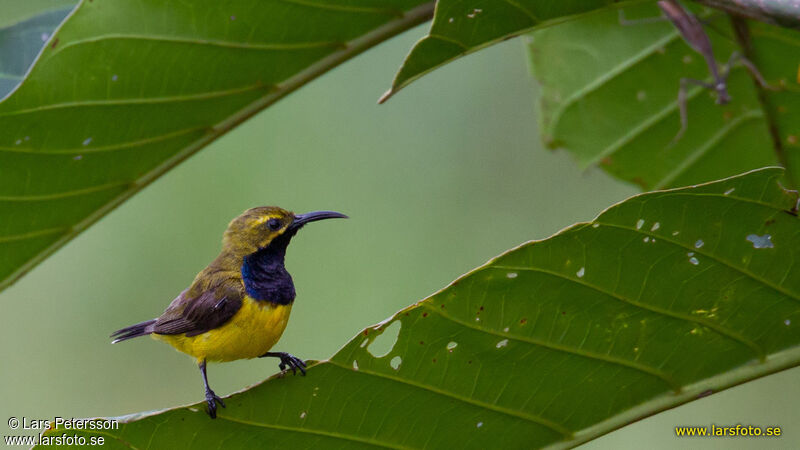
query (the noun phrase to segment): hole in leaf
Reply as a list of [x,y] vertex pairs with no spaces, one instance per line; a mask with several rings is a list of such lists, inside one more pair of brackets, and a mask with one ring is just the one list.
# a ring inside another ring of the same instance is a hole
[[774,248],[773,244],[771,241],[771,235],[767,234],[760,236],[755,234],[751,234],[746,237],[746,240],[752,243],[754,248],[758,249],[767,248]]
[[396,356],[391,359],[390,364],[390,365],[394,370],[398,370],[402,362],[402,358],[400,356]]
[[380,358],[385,356],[390,353],[397,341],[401,327],[401,321],[397,320],[384,329],[383,331],[374,338],[373,342],[368,345],[367,350],[373,357]]

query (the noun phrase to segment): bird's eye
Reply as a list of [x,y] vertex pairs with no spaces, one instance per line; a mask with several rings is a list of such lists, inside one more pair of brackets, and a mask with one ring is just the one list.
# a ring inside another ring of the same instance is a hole
[[270,230],[274,231],[278,230],[281,226],[281,221],[276,218],[272,218],[268,220],[267,225],[268,226]]

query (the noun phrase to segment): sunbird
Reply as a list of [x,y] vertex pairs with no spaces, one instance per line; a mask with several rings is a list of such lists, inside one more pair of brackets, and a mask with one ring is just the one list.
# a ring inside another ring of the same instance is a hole
[[256,207],[248,210],[230,222],[223,236],[222,250],[215,260],[197,275],[191,285],[173,300],[161,316],[119,330],[111,334],[114,343],[145,335],[150,335],[195,358],[202,375],[209,417],[216,418],[217,403],[225,408],[223,400],[210,388],[207,377],[206,365],[208,361],[221,362],[260,357],[275,357],[280,359],[279,370],[305,373],[306,363],[289,353],[268,351],[277,343],[287,324],[295,295],[294,283],[284,264],[286,250],[292,238],[307,223],[330,218],[348,218],[343,214],[331,211],[317,211],[298,215],[277,207]]

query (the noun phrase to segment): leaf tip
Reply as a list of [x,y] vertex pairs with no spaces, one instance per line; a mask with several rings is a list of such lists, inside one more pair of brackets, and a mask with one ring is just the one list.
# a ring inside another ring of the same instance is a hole
[[378,100],[377,103],[379,104],[383,104],[397,92],[393,89],[395,88],[391,88],[385,92]]

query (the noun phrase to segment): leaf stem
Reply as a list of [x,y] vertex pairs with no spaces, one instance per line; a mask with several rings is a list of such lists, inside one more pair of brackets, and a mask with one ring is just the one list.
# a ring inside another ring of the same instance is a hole
[[[797,185],[794,175],[793,167],[791,167],[785,151],[775,115],[775,109],[770,100],[763,86],[750,74],[752,80],[757,93],[757,97],[764,113],[764,117],[773,143],[773,149],[780,165],[786,168],[785,178],[791,189],[796,189]],[[731,24],[734,31],[736,40],[740,47],[743,55],[757,67],[758,63],[756,56],[753,50],[751,36],[749,26],[746,19],[735,15],[730,15]]]

